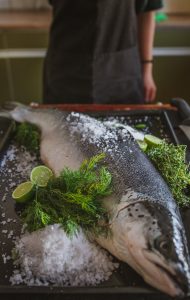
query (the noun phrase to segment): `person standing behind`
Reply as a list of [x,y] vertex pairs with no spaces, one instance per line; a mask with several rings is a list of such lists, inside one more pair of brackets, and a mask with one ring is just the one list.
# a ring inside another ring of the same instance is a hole
[[154,12],[163,6],[162,0],[49,0],[53,8],[53,20],[50,32],[50,37],[48,49],[44,64],[44,72],[43,97],[44,103],[73,103],[126,104],[134,104],[154,101],[156,94],[156,86],[154,82],[152,73],[153,63],[152,52],[155,28]]

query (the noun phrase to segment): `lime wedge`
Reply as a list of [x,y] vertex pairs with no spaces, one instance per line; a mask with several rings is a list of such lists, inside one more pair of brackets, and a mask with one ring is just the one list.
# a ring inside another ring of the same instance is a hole
[[32,182],[28,181],[21,184],[14,190],[12,194],[12,198],[17,202],[19,203],[23,203],[28,201],[31,200],[34,194],[34,184]]
[[159,144],[163,143],[163,140],[155,136],[148,134],[146,136],[145,134],[144,140],[148,145],[149,146],[154,146],[152,147],[156,146],[161,145]]
[[47,167],[43,165],[42,165],[35,167],[31,172],[30,178],[33,184],[35,184],[40,187],[45,187],[47,184],[49,180],[53,175],[53,172]]
[[137,142],[141,150],[145,152],[148,146],[146,142],[145,141],[137,140]]

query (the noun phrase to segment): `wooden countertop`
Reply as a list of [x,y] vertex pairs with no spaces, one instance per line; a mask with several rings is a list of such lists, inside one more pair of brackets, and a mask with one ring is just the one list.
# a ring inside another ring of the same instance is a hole
[[[0,30],[29,29],[43,30],[48,31],[49,29],[52,17],[52,12],[49,8],[49,10],[39,10],[22,11],[0,10]],[[178,28],[190,28],[190,15],[169,15],[168,19],[165,21],[161,22],[157,24],[157,28],[167,28],[171,27]]]
[[107,111],[126,111],[143,110],[141,111],[148,110],[170,110],[177,111],[176,107],[169,104],[162,104],[164,103],[156,104],[145,104],[139,105],[127,104],[129,105],[121,104],[113,105],[109,104],[105,105],[97,104],[49,104],[51,105],[46,104],[33,103],[29,104],[34,108],[56,108],[65,111],[71,111],[86,112]]

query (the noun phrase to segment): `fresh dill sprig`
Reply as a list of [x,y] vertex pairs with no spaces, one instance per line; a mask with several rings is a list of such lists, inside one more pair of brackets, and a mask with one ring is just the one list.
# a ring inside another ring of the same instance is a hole
[[92,231],[96,234],[101,233],[108,233],[108,227],[101,225],[107,223],[108,219],[106,212],[102,204],[102,198],[110,194],[111,192],[111,175],[104,165],[102,165],[102,161],[105,156],[101,154],[91,158],[90,160],[85,160],[79,169],[80,170],[72,171],[67,168],[62,171],[59,177],[52,177],[49,181],[46,187],[41,188],[37,187],[36,188],[35,200],[26,204],[26,206],[22,213],[23,222],[27,224],[27,229],[31,232],[39,229],[51,224],[60,224],[68,235],[72,235],[77,232],[80,228],[87,231]]
[[18,124],[16,127],[15,139],[18,144],[24,146],[25,146],[26,149],[31,152],[36,152],[34,153],[39,154],[40,144],[40,133],[39,129],[35,125],[24,122],[25,123]]
[[153,162],[166,181],[177,203],[181,207],[186,207],[190,205],[190,198],[185,193],[186,188],[190,185],[190,178],[189,165],[185,163],[186,149],[186,145],[180,145],[168,144],[167,142],[163,141],[164,142],[154,147],[147,148],[146,153]]
[[105,158],[105,154],[101,154],[93,157],[89,160],[85,160],[78,171],[72,171],[68,169],[63,170],[60,176],[60,180],[59,181],[65,184],[67,190],[73,193],[79,193],[85,195],[90,195],[94,198],[103,197],[109,195],[111,191],[108,187],[110,186],[112,177],[109,171],[103,166],[100,168],[98,168],[99,163]]
[[46,226],[47,225],[51,224],[52,220],[52,214],[51,212],[51,217],[47,212],[48,209],[39,201],[35,199],[31,204],[26,207],[22,213],[22,217],[24,220],[25,224],[27,224],[27,229],[31,232],[42,228]]

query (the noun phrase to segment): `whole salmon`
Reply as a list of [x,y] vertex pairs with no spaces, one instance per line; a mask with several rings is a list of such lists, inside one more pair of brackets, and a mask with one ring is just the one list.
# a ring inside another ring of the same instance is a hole
[[129,132],[124,134],[118,129],[110,128],[101,122],[84,114],[76,113],[69,113],[53,110],[41,109],[34,109],[23,106],[19,106],[8,112],[10,117],[19,122],[27,121],[38,126],[41,131],[41,159],[47,165],[58,175],[65,167],[78,169],[83,160],[103,152],[106,154],[105,162],[113,178],[113,191],[112,195],[104,199],[104,205],[109,214],[110,228],[112,233],[109,237],[99,236],[96,240],[99,244],[119,259],[127,263],[139,273],[147,283],[172,296],[181,296],[188,293],[190,284],[190,263],[185,233],[179,210],[166,183],[147,157],[142,152],[134,139]]

